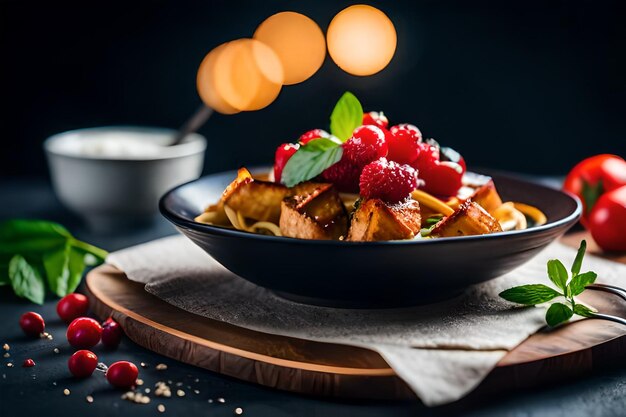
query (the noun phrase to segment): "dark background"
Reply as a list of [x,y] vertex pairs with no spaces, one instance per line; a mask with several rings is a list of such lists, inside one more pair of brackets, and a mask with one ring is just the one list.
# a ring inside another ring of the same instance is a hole
[[[313,127],[327,128],[330,110],[343,91],[352,90],[369,110],[384,110],[392,122],[413,122],[426,134],[460,150],[471,165],[543,174],[563,174],[582,157],[609,151],[626,157],[626,1],[525,1],[505,2],[431,1],[366,2],[383,9],[394,22],[398,33],[398,51],[388,68],[373,77],[359,78],[341,72],[328,57],[320,71],[303,84],[285,87],[276,102],[264,110],[232,116],[215,115],[201,131],[210,141],[205,172],[270,162],[276,146]],[[195,89],[195,72],[204,55],[219,43],[250,35],[263,19],[276,12],[290,9],[310,16],[325,30],[334,14],[355,1],[162,1],[91,2],[0,0],[0,96],[2,100],[0,162],[1,177],[48,175],[41,145],[47,136],[69,129],[112,124],[132,124],[177,127],[201,104]]]

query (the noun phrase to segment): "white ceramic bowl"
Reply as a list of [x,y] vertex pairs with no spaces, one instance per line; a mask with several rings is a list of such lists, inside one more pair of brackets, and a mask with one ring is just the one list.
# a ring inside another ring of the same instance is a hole
[[53,136],[43,142],[48,161],[54,189],[61,202],[70,209],[84,218],[92,229],[113,232],[120,226],[151,222],[158,212],[158,200],[165,192],[175,186],[198,178],[202,172],[206,139],[198,134],[191,134],[178,146],[165,146],[173,140],[176,131],[162,128],[132,127],[101,127],[64,132]]

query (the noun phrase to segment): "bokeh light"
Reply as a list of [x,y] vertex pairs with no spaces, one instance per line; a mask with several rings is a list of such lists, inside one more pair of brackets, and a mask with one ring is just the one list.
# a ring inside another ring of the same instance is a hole
[[284,72],[284,85],[290,85],[302,82],[312,76],[322,66],[326,53],[326,44],[323,32],[315,22],[308,17],[299,13],[291,12],[281,12],[267,18],[257,29],[254,34],[254,38],[271,47],[278,56],[282,63]]
[[395,52],[397,40],[396,33],[393,23],[382,11],[367,5],[353,5],[339,12],[332,20],[327,31],[327,41],[329,54],[335,63],[346,72],[355,75],[364,76],[374,74],[385,68],[392,58]]
[[205,104],[216,111],[223,114],[231,114],[238,113],[239,110],[228,104],[217,92],[215,81],[215,66],[219,56],[226,48],[228,42],[213,49],[203,60],[199,67],[196,80],[198,93]]

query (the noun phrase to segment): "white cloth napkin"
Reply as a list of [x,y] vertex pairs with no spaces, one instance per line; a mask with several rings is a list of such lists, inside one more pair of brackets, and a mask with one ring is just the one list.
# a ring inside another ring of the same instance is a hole
[[[172,236],[109,254],[107,262],[123,270],[130,279],[145,284],[146,290],[167,302],[192,313],[253,330],[317,341],[338,343],[364,347],[378,352],[426,405],[433,406],[452,402],[466,395],[482,381],[505,354],[543,326],[545,310],[538,308],[516,308],[498,297],[499,292],[512,286],[530,283],[548,282],[546,275],[547,259],[559,258],[568,266],[577,252],[556,242],[527,264],[504,276],[473,287],[457,298],[436,304],[398,309],[362,310],[311,306],[288,301],[229,272],[184,236]],[[626,276],[626,266],[587,255],[582,270],[595,270],[599,275],[599,281],[618,284],[617,276]]]

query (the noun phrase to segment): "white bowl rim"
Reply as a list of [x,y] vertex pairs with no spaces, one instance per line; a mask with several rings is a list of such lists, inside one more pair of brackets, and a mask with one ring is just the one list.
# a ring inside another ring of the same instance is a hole
[[58,142],[63,141],[78,134],[104,132],[151,133],[161,135],[168,134],[173,138],[177,131],[169,128],[146,126],[122,125],[113,125],[109,126],[105,126],[75,129],[62,132],[53,135],[46,139],[43,144],[44,150],[48,153],[54,155],[83,160],[116,161],[125,161],[132,162],[161,160],[181,158],[205,152],[207,145],[207,141],[205,137],[198,133],[192,133],[188,135],[182,143],[174,146],[164,146],[158,155],[138,158],[121,158],[91,155],[82,155],[74,153],[69,153],[59,149]]

